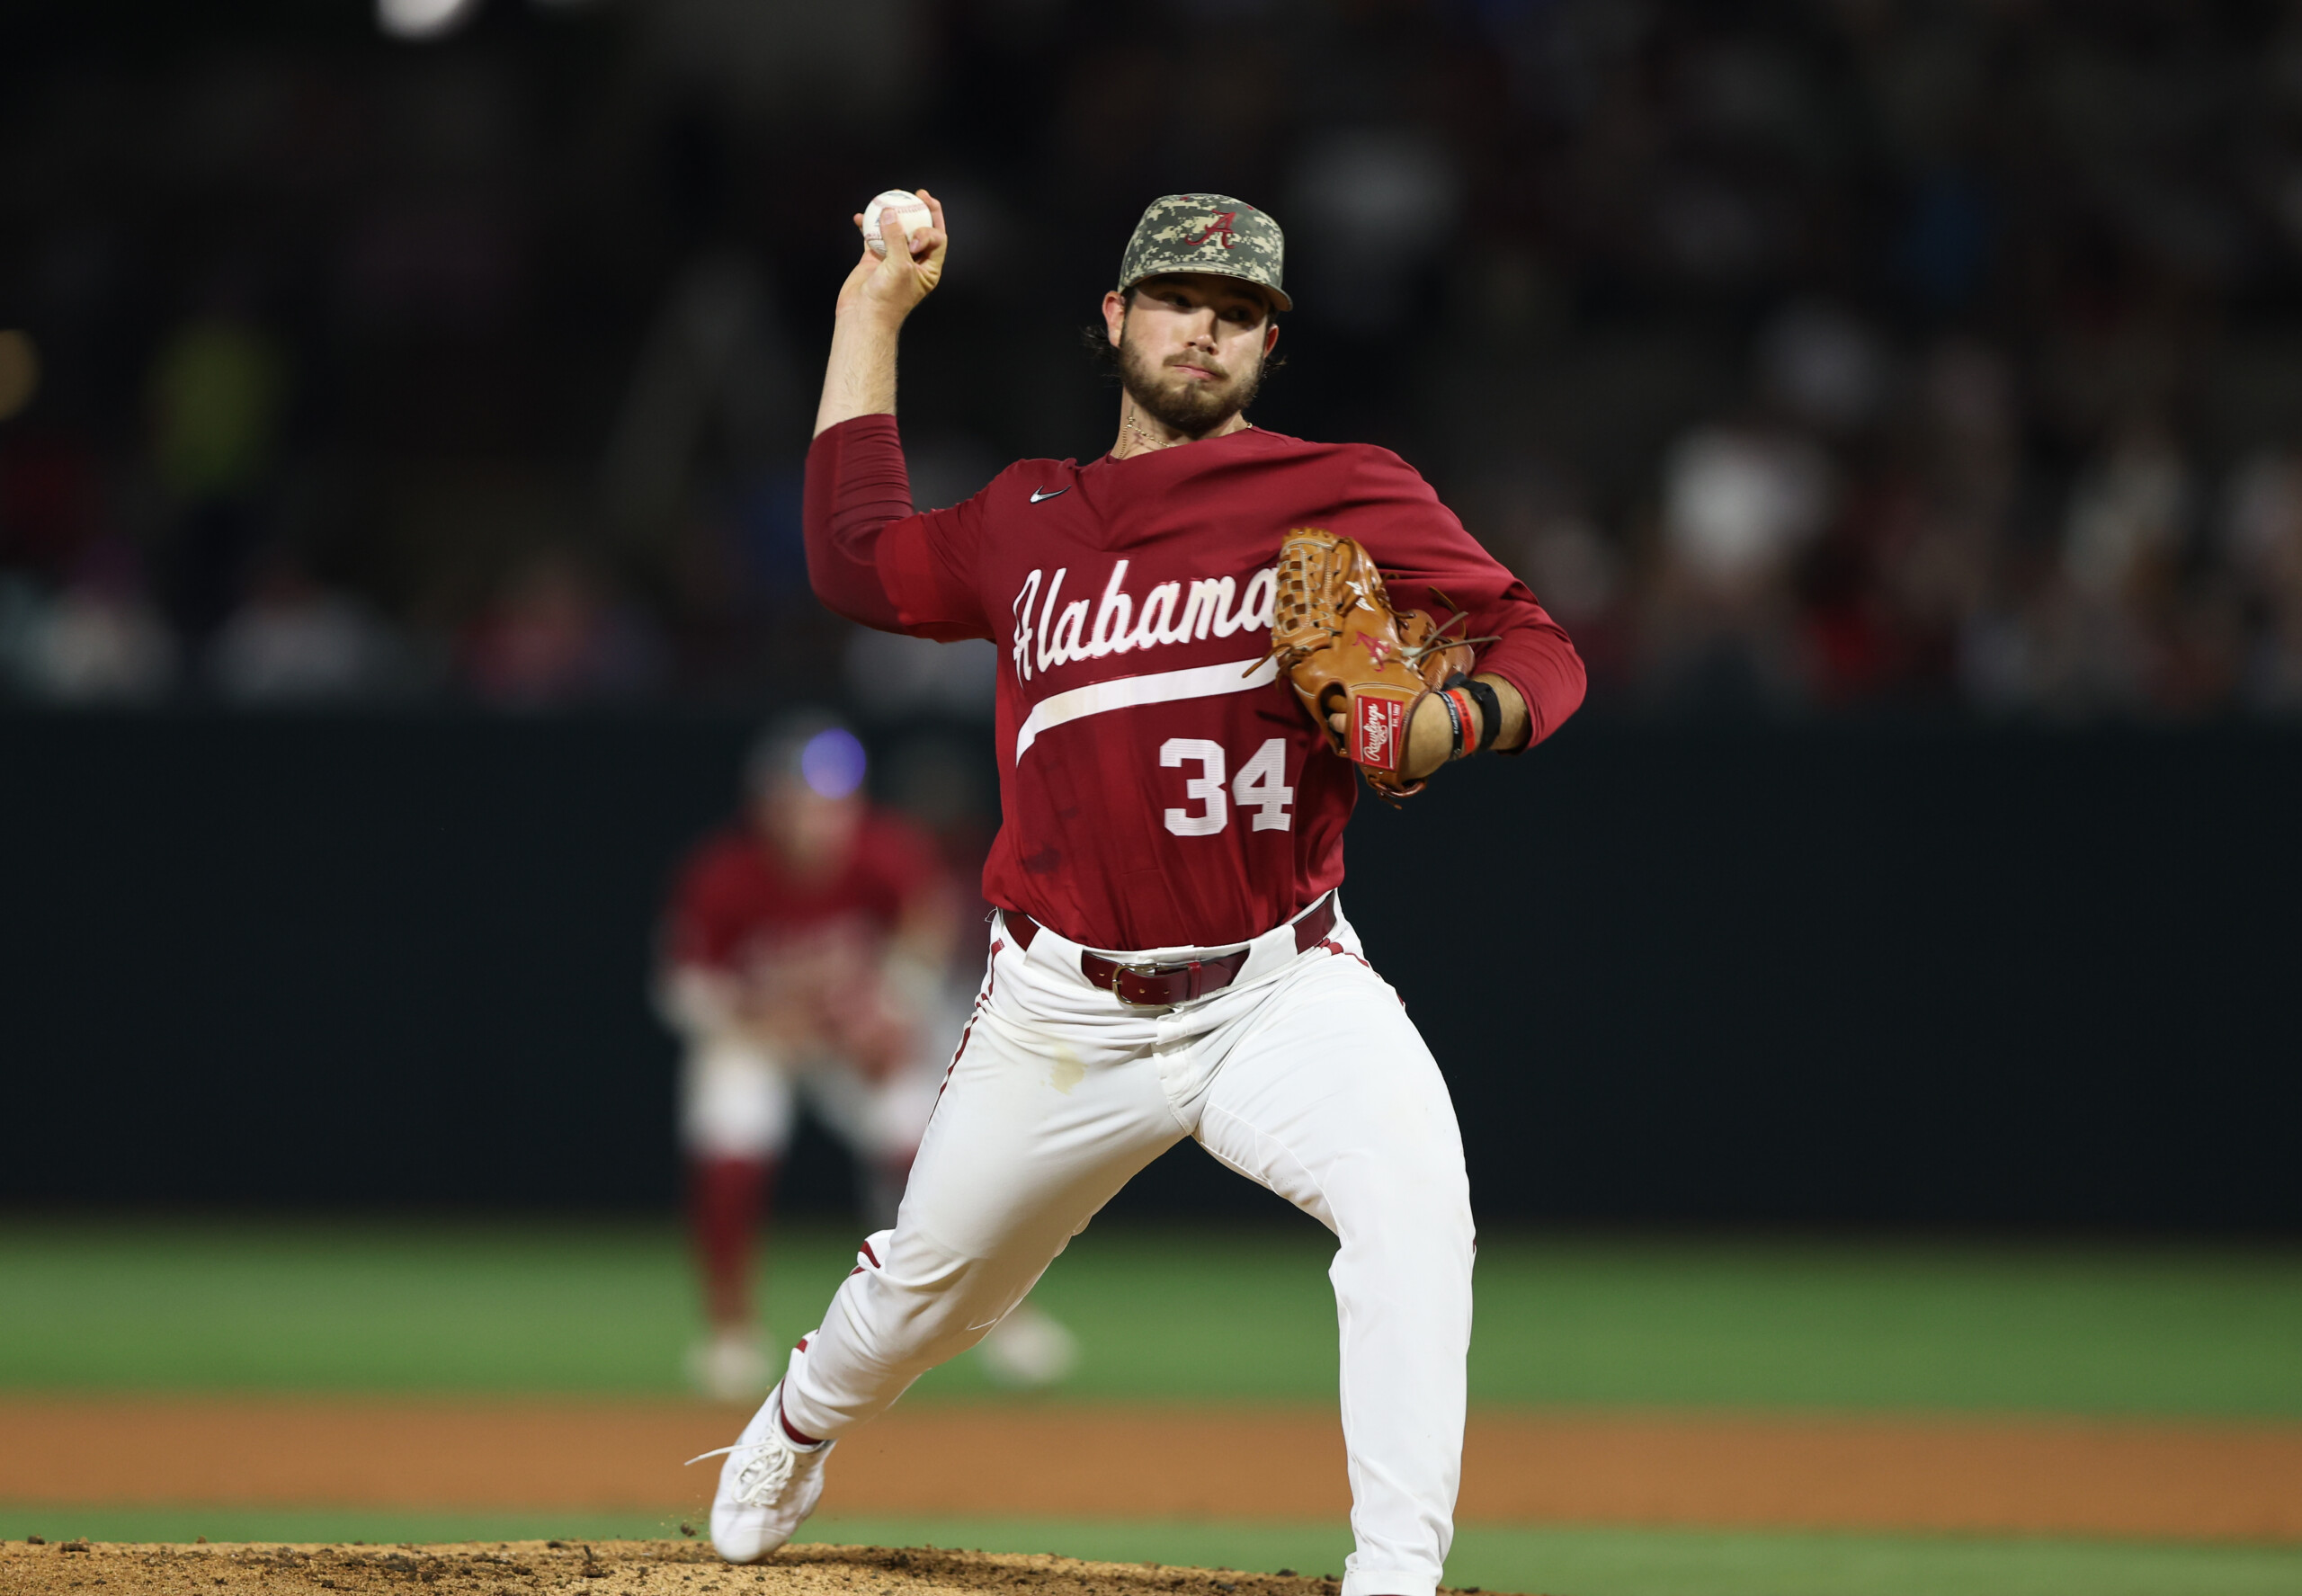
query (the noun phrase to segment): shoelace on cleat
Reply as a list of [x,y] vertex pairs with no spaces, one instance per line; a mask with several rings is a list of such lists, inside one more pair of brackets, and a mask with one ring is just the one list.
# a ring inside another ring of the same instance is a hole
[[791,1479],[798,1457],[789,1449],[774,1448],[747,1463],[737,1472],[736,1500],[745,1507],[763,1508],[772,1506],[776,1497]]
[[772,1440],[734,1445],[708,1451],[688,1460],[683,1467],[745,1450],[766,1455],[751,1458],[738,1469],[735,1494],[737,1503],[749,1507],[772,1506],[773,1498],[791,1478],[799,1458],[797,1450]]

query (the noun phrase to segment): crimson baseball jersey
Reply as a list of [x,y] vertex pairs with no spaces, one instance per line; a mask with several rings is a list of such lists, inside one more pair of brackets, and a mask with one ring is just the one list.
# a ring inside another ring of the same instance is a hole
[[691,853],[681,871],[667,914],[665,955],[672,963],[740,973],[753,959],[772,956],[780,945],[836,927],[883,937],[895,929],[907,905],[947,879],[931,842],[911,824],[876,809],[866,815],[847,862],[839,869],[818,878],[796,878],[754,832],[732,826],[709,837]]
[[826,604],[854,620],[940,639],[988,638],[1004,647],[996,718],[1004,823],[985,869],[984,895],[1092,948],[1134,950],[1241,942],[1286,920],[1343,879],[1343,832],[1356,797],[1356,768],[1332,752],[1269,658],[1276,553],[1289,527],[1320,526],[1366,546],[1401,609],[1468,612],[1468,636],[1492,636],[1477,668],[1508,679],[1528,702],[1539,741],[1581,702],[1584,671],[1565,633],[1397,455],[1372,446],[1311,443],[1254,428],[1121,459],[1019,461],[959,506],[914,514],[893,416],[873,415],[825,431],[809,453],[807,518],[811,577]]

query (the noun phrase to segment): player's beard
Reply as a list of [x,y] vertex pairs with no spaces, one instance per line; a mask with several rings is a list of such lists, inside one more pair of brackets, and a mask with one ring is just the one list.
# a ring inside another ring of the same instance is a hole
[[[1240,374],[1218,373],[1217,381],[1178,381],[1165,375],[1165,368],[1154,365],[1147,355],[1128,337],[1123,325],[1119,351],[1120,374],[1125,392],[1139,408],[1173,431],[1191,436],[1205,436],[1246,408],[1255,397],[1263,370],[1259,352],[1251,369]],[[1194,356],[1191,363],[1207,364],[1205,358]]]

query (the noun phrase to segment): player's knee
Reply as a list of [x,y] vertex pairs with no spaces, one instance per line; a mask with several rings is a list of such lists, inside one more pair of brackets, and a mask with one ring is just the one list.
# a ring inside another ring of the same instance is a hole
[[906,1350],[901,1360],[928,1368],[954,1357],[974,1346],[1028,1291],[1031,1281],[988,1261],[973,1259],[939,1247],[922,1237],[907,1236],[898,1243],[896,1233],[882,1231],[866,1239],[857,1256],[856,1272],[869,1277],[868,1288],[881,1300],[868,1318],[891,1341]]
[[976,1346],[1013,1306],[1003,1295],[981,1290],[962,1289],[931,1295],[912,1294],[899,1313],[880,1318],[876,1331],[890,1360],[919,1373],[950,1360]]
[[1370,1157],[1349,1181],[1331,1184],[1328,1194],[1339,1239],[1346,1249],[1424,1256],[1435,1262],[1456,1260],[1467,1268],[1476,1241],[1468,1183],[1459,1158],[1418,1161]]
[[954,1304],[951,1311],[940,1315],[932,1338],[924,1342],[927,1362],[939,1366],[976,1347],[1004,1315],[1006,1308],[986,1303],[961,1306]]

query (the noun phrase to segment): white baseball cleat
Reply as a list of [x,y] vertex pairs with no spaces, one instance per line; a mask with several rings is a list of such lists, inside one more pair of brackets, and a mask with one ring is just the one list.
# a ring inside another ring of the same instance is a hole
[[772,1383],[772,1365],[755,1333],[741,1330],[722,1330],[690,1349],[687,1369],[691,1383],[705,1395],[718,1402],[757,1401]]
[[781,1422],[781,1386],[780,1381],[732,1447],[701,1456],[725,1455],[710,1515],[711,1541],[717,1553],[729,1564],[756,1563],[781,1547],[816,1506],[822,1493],[824,1462],[836,1442],[830,1440],[805,1447],[791,1441]]
[[1027,1301],[1015,1306],[978,1344],[977,1354],[986,1377],[999,1386],[1020,1389],[1039,1388],[1061,1382],[1075,1369],[1078,1357],[1077,1338],[1056,1319]]

